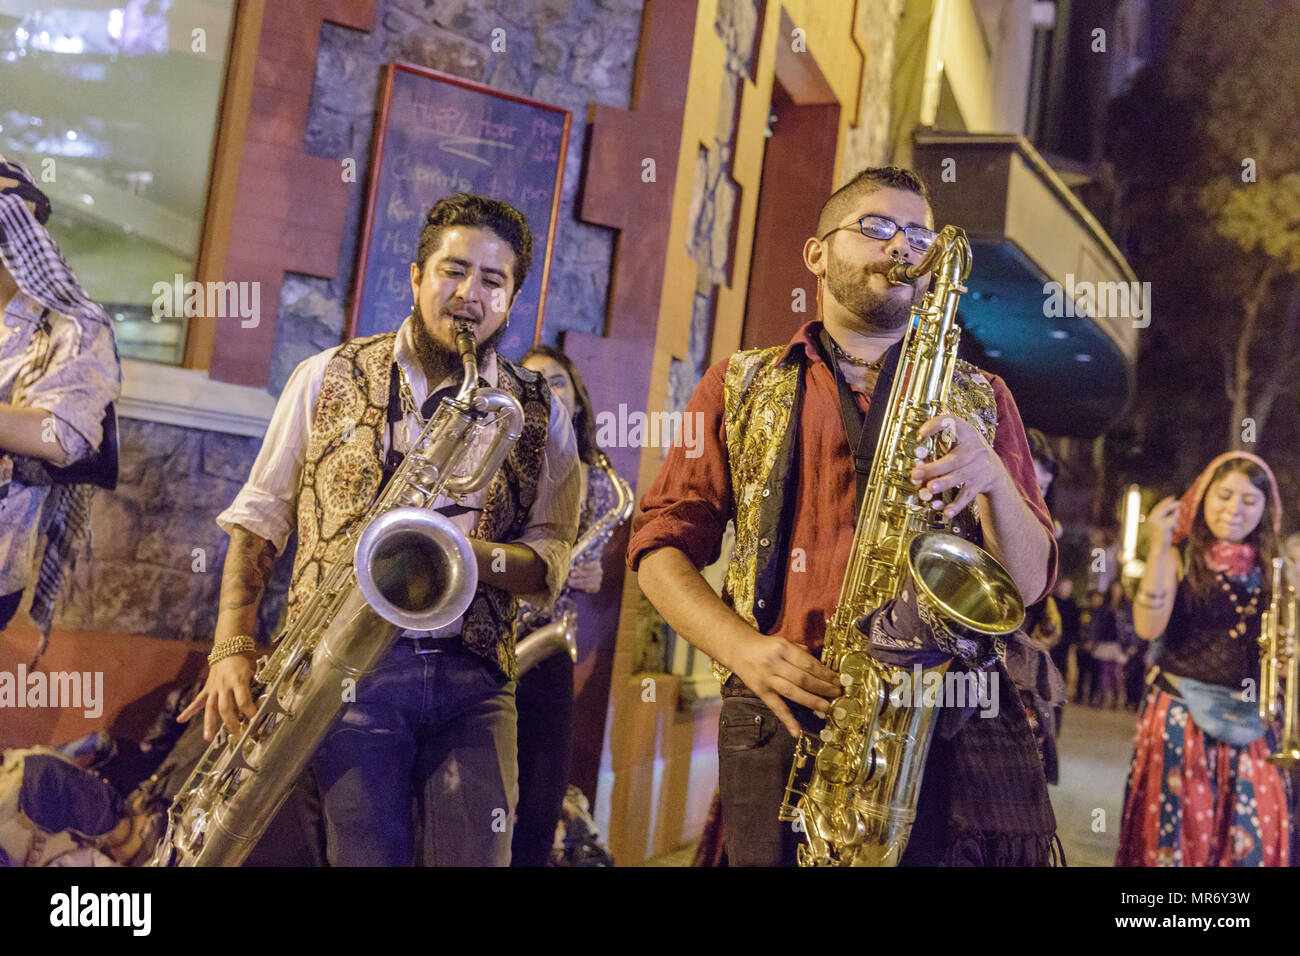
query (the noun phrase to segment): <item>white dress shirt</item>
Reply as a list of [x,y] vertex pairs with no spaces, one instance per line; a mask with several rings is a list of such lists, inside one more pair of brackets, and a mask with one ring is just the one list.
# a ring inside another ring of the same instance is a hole
[[[247,481],[231,505],[217,517],[217,523],[228,533],[237,525],[271,542],[279,554],[296,525],[299,484],[311,431],[313,414],[327,365],[338,350],[337,346],[301,362],[291,375],[279,399],[260,450]],[[535,498],[522,533],[513,543],[529,546],[546,564],[546,590],[517,596],[535,605],[550,606],[565,583],[580,510],[581,479],[574,432],[560,402],[552,400],[546,445]],[[406,374],[416,408],[422,405],[431,392],[446,386],[458,387],[462,379],[459,371],[430,389],[414,349],[412,317],[407,318],[397,332],[393,357]],[[419,418],[412,411],[392,427],[396,450],[403,455],[420,432]],[[468,535],[477,521],[479,511],[470,511],[449,518],[459,531]],[[494,388],[498,382],[498,368],[495,354],[490,354],[478,372]],[[456,500],[467,508],[482,508],[488,492],[484,489]],[[461,618],[429,634],[438,637],[460,634]],[[435,509],[454,502],[451,497],[439,496],[432,505]],[[383,450],[388,451],[388,427],[383,427]]]

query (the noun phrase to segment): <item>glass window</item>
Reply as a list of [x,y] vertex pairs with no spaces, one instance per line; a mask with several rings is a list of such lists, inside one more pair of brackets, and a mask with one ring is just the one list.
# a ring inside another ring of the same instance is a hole
[[87,292],[115,318],[117,338],[122,355],[180,365],[184,353],[186,321],[153,286],[193,280],[236,0],[0,0],[0,153],[25,162],[50,197],[54,211],[48,227]]

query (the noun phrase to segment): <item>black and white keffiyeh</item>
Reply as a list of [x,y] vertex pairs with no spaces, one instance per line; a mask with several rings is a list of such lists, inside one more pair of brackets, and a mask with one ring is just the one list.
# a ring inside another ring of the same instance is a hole
[[44,225],[49,216],[49,203],[24,165],[0,155],[0,258],[23,292],[40,302],[45,307],[69,317],[79,326],[82,348],[86,347],[100,325],[111,325],[108,316],[84,291]]
[[[47,309],[67,317],[78,327],[80,348],[85,351],[102,326],[112,326],[104,310],[89,298],[44,226],[50,215],[50,203],[25,165],[0,155],[0,261],[13,277],[19,289]],[[46,546],[39,563],[30,615],[43,634],[38,659],[47,646],[56,600],[79,547],[89,532],[90,505],[93,486],[55,486],[47,499],[43,523],[46,528]],[[34,385],[47,373],[52,356],[48,323],[43,321],[33,333],[23,367],[15,382],[11,402],[21,405]],[[104,409],[77,409],[78,416],[98,421]],[[114,359],[118,359],[114,341]]]

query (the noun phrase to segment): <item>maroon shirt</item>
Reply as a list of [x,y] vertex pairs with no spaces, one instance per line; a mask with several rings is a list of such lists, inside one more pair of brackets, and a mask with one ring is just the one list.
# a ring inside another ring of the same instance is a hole
[[[800,328],[782,356],[782,360],[801,349],[810,358],[799,425],[798,474],[806,477],[795,490],[794,515],[779,616],[772,631],[817,653],[821,648],[826,622],[836,605],[850,555],[856,520],[856,480],[833,373],[814,344],[822,325],[814,319]],[[724,380],[728,359],[708,369],[685,411],[704,415],[695,457],[687,457],[685,446],[675,443],[633,523],[626,562],[635,571],[643,555],[663,547],[675,547],[686,553],[698,569],[717,561],[726,523],[734,514],[724,419]],[[993,447],[1010,474],[1021,495],[1052,539],[1045,595],[1054,583],[1058,556],[1052,521],[1038,489],[1024,427],[1009,389],[1000,378],[984,372],[993,387],[998,421]],[[871,397],[853,388],[859,411],[865,414]]]

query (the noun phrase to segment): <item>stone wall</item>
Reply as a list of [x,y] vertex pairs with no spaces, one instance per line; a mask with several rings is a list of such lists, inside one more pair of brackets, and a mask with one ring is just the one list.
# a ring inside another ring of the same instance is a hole
[[[230,504],[246,477],[260,445],[260,439],[127,419],[120,419],[120,481],[115,491],[97,490],[93,502],[89,560],[84,551],[64,591],[56,622],[60,626],[181,639],[210,638],[216,621],[221,570],[228,538],[215,522],[216,515]],[[269,595],[262,608],[262,634],[268,637],[283,607],[291,561],[292,541],[277,569]]]
[[865,68],[864,89],[857,121],[846,133],[843,160],[837,188],[864,168],[888,163],[896,145],[891,142],[891,93],[895,66],[898,25],[903,13],[904,0],[874,0],[858,5],[855,12],[859,37],[865,38]]
[[[350,198],[344,236],[360,238],[382,68],[395,59],[421,65],[569,109],[573,115],[554,248],[543,339],[555,345],[565,328],[603,334],[614,241],[613,231],[580,222],[575,214],[589,103],[597,102],[618,107],[629,107],[643,0],[388,0],[380,5],[374,31],[368,34],[326,24],[322,31],[306,140],[307,152],[336,159],[351,157],[357,161],[357,187]],[[277,393],[298,361],[340,342],[344,321],[344,299],[352,284],[359,244],[346,239],[334,280],[288,274],[283,285],[271,383]],[[505,53],[491,52],[492,30],[505,29]]]
[[[350,198],[338,272],[333,280],[287,273],[281,295],[268,391],[277,396],[298,362],[341,341],[359,244],[380,78],[387,61],[405,60],[567,108],[573,116],[553,257],[544,339],[553,345],[567,328],[602,334],[614,244],[612,231],[579,222],[575,214],[589,102],[629,107],[643,0],[388,0],[380,3],[375,30],[369,34],[327,24],[322,29],[305,146],[314,155],[357,160],[357,185]],[[57,625],[182,639],[210,637],[214,627],[227,538],[214,519],[236,496],[262,443],[258,439],[125,419],[121,421],[121,479],[116,492],[97,492],[92,510],[92,559],[81,559],[65,591],[56,621]],[[280,560],[262,615],[262,634],[270,634],[283,608],[293,547],[292,538]],[[491,31],[506,29],[506,53],[490,51]]]

